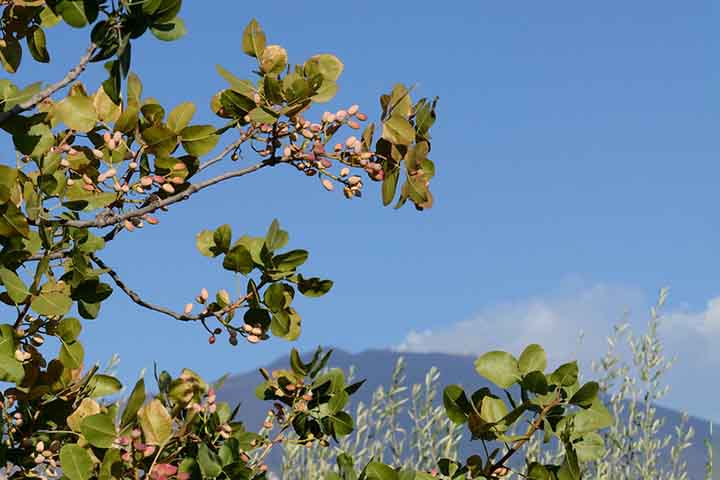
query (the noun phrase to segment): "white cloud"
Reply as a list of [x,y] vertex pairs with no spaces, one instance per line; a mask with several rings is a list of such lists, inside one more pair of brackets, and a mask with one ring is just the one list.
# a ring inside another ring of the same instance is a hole
[[541,343],[550,356],[550,362],[557,363],[581,356],[589,360],[600,356],[605,346],[605,338],[610,331],[610,325],[622,322],[625,311],[637,309],[645,303],[643,293],[636,289],[604,285],[597,285],[589,287],[565,289],[560,292],[483,309],[471,319],[418,332],[410,332],[397,348],[402,351],[478,354],[491,349],[500,349],[518,353],[529,343]]
[[[421,331],[411,331],[397,348],[401,351],[478,354],[491,350],[500,349],[519,354],[525,346],[531,343],[539,343],[547,350],[551,367],[572,359],[579,359],[588,375],[592,375],[588,368],[591,361],[601,358],[607,348],[607,337],[611,334],[613,325],[628,323],[635,334],[643,335],[649,318],[649,308],[655,300],[636,288],[601,284],[592,286],[573,286],[554,293],[482,309],[472,318],[452,324],[440,325]],[[720,336],[720,296],[710,299],[703,310],[697,311],[675,307],[671,294],[669,303],[665,308],[659,332],[666,356],[677,359],[666,380],[672,387],[666,402],[669,406],[719,420],[716,406],[702,400],[703,396],[688,396],[684,392],[696,390],[698,385],[707,385],[707,375],[713,376],[720,364]],[[720,386],[714,385],[709,388],[720,395]]]

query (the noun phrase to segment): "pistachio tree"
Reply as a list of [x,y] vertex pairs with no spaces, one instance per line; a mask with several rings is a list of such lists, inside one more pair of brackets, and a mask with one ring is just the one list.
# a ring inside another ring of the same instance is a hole
[[[132,71],[132,51],[135,40],[148,34],[162,41],[173,41],[186,34],[179,0],[10,0],[2,2],[0,62],[10,78],[0,79],[0,127],[17,151],[15,165],[0,164],[0,297],[8,315],[0,327],[0,381],[7,383],[2,395],[0,458],[6,478],[129,479],[266,478],[268,452],[289,439],[300,444],[326,446],[352,431],[355,423],[346,410],[350,397],[362,383],[348,384],[342,371],[327,368],[330,353],[319,350],[305,360],[293,349],[290,369],[264,373],[257,395],[270,403],[270,412],[260,432],[248,432],[238,418],[239,408],[217,401],[218,384],[208,383],[191,370],[155,372],[155,385],[147,387],[143,378],[121,395],[122,382],[87,361],[80,335],[85,321],[103,315],[102,304],[115,290],[143,308],[197,327],[211,344],[221,339],[247,347],[276,337],[292,341],[301,334],[301,316],[293,305],[296,294],[318,298],[332,289],[332,281],[304,272],[308,251],[288,246],[289,236],[275,219],[265,232],[237,235],[228,224],[198,232],[197,250],[243,280],[243,293],[233,297],[224,288],[212,293],[198,287],[198,296],[180,312],[142,297],[122,277],[122,265],[108,265],[103,252],[119,237],[140,238],[142,228],[154,228],[174,206],[213,186],[268,169],[289,168],[313,184],[297,188],[323,188],[349,200],[361,197],[367,183],[378,182],[383,204],[428,209],[434,203],[429,188],[435,169],[429,156],[437,99],[414,99],[412,89],[398,83],[380,98],[381,117],[372,124],[357,105],[316,114],[317,106],[333,100],[344,65],[334,54],[318,54],[294,64],[285,48],[268,43],[262,27],[253,19],[239,35],[239,50],[256,60],[256,69],[244,77],[218,65],[217,72],[228,84],[207,102],[216,119],[212,125],[192,122],[198,106],[186,101],[166,106],[144,93],[141,79]],[[35,62],[49,63],[56,45],[48,46],[45,31],[51,28],[85,29],[89,45],[63,78],[16,86],[11,75]],[[573,388],[573,382],[547,380],[546,404],[522,402],[526,410],[542,409],[543,429],[556,415]],[[502,408],[494,401],[494,416],[488,421],[482,405],[473,407],[490,427],[483,435],[495,435],[517,415],[501,419]],[[360,478],[392,478],[399,473],[390,466],[371,461]],[[105,70],[105,80],[92,87],[81,82],[82,74],[90,67]],[[498,476],[504,466],[501,460],[492,468],[460,467],[469,475]],[[343,478],[352,478],[349,458],[342,456]],[[473,413],[458,403],[470,420]],[[459,419],[459,409],[448,412]],[[540,394],[537,386],[526,390]]]

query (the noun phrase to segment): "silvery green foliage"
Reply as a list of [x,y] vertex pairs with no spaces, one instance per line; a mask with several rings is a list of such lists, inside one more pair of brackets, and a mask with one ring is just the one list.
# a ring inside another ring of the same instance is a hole
[[[409,467],[421,471],[431,471],[441,458],[457,458],[458,445],[462,437],[462,430],[447,418],[443,409],[438,403],[440,372],[434,368],[427,373],[423,383],[415,384],[408,388],[404,371],[405,363],[401,357],[395,366],[390,385],[376,389],[369,405],[359,403],[355,410],[356,429],[353,434],[340,440],[336,449],[308,448],[289,442],[285,445],[282,470],[284,480],[298,480],[310,478],[322,478],[324,472],[335,470],[336,456],[343,451],[353,458],[358,465],[365,465],[373,459],[395,465]],[[409,423],[401,420],[409,420],[411,427],[408,431],[399,425]]]

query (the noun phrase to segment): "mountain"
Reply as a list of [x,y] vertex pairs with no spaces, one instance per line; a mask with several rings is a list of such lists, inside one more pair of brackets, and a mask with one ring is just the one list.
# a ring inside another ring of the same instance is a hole
[[[370,350],[354,354],[335,349],[330,361],[330,366],[341,368],[347,372],[350,367],[356,367],[356,378],[368,380],[353,397],[354,402],[362,401],[367,404],[375,390],[380,386],[386,386],[390,384],[393,369],[399,357],[405,358],[405,372],[407,386],[423,382],[426,373],[433,367],[439,368],[440,376],[440,385],[458,384],[470,391],[489,385],[475,373],[473,362],[475,357],[433,353],[413,353],[382,350]],[[217,396],[233,405],[241,401],[240,417],[250,429],[255,429],[263,422],[270,404],[259,400],[255,396],[255,387],[263,380],[258,371],[254,371],[228,377]],[[689,422],[696,432],[693,444],[685,453],[691,480],[703,478],[706,458],[706,452],[703,443],[704,439],[709,437],[709,421],[690,416]],[[680,412],[657,405],[657,416],[666,419],[661,434],[673,434],[676,426],[680,424],[682,415]],[[289,358],[285,356],[264,367],[269,370],[289,368]],[[280,461],[277,452],[270,460],[273,465]],[[715,435],[715,450],[720,449],[720,443]]]

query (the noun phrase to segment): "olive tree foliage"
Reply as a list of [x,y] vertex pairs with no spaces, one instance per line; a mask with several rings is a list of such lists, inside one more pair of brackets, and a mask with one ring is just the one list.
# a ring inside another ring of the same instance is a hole
[[[414,205],[419,211],[433,206],[429,187],[435,168],[428,156],[437,99],[412,100],[411,89],[399,84],[380,97],[381,113],[377,128],[356,105],[312,118],[313,106],[331,101],[344,66],[333,54],[318,54],[292,65],[283,46],[267,44],[266,34],[254,19],[241,34],[241,50],[258,62],[248,81],[219,66],[217,70],[229,85],[208,101],[218,120],[213,125],[192,123],[196,106],[188,101],[166,107],[145,94],[131,63],[134,41],[147,33],[167,42],[186,34],[180,15],[182,0],[2,0],[0,62],[9,75],[31,61],[50,62],[52,50],[46,43],[45,30],[58,26],[88,30],[88,48],[63,78],[22,86],[0,79],[0,128],[10,137],[17,153],[15,165],[0,165],[0,299],[7,308],[6,321],[0,325],[0,380],[10,385],[2,394],[0,457],[7,478],[125,479],[266,478],[268,451],[285,441],[326,446],[353,431],[354,421],[344,408],[361,383],[348,383],[341,370],[326,368],[330,353],[319,350],[308,360],[293,350],[290,369],[264,373],[257,395],[271,402],[273,412],[260,432],[248,432],[237,418],[239,408],[217,401],[216,388],[187,368],[178,374],[156,371],[157,388],[139,380],[119,402],[120,381],[86,362],[80,336],[84,321],[100,317],[102,303],[117,289],[141,307],[202,328],[212,344],[220,336],[233,345],[261,343],[274,336],[293,341],[300,335],[301,317],[292,304],[296,294],[317,298],[331,290],[332,281],[300,272],[309,252],[287,248],[289,235],[273,220],[264,236],[235,235],[228,224],[197,235],[197,248],[225,269],[244,277],[244,293],[234,299],[225,289],[211,294],[204,289],[181,312],[150,302],[121,279],[122,266],[107,265],[102,252],[115,240],[158,223],[158,214],[214,185],[270,168],[291,168],[328,191],[339,190],[348,200],[362,196],[365,181],[380,182],[383,205]],[[510,450],[460,462],[443,459],[438,472],[448,478],[494,478],[505,473],[518,445],[537,432],[561,438],[568,453],[562,466],[532,465],[533,478],[579,478],[578,462],[603,446],[593,431],[603,425],[604,412],[595,397],[597,384],[578,385],[574,363],[545,375],[544,353],[534,345],[517,360],[509,354],[494,351],[478,360],[478,371],[504,389],[519,384],[521,398],[504,400],[484,389],[468,397],[456,386],[446,390],[447,411],[454,422],[468,423],[476,439],[506,441]],[[348,479],[430,478],[430,473],[397,470],[373,460],[356,473],[350,457],[340,456],[340,477]],[[86,68],[101,63],[107,79],[90,90],[79,80]],[[535,415],[525,435],[513,438],[504,432],[528,411]],[[245,153],[255,152],[256,163],[247,162]]]

